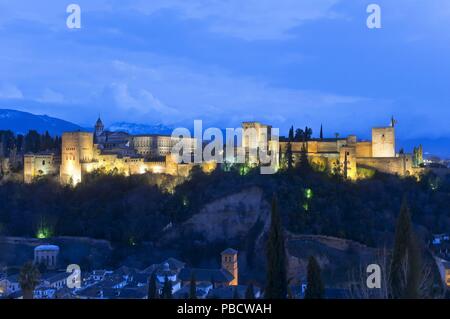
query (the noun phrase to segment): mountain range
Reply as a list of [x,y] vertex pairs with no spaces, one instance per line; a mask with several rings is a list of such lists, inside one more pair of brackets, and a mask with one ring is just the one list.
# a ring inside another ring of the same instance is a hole
[[136,135],[141,134],[158,134],[169,135],[172,133],[173,129],[169,127],[162,124],[150,125],[144,124],[140,124],[125,122],[117,122],[110,125],[107,129],[110,131],[121,131],[126,132],[130,134]]
[[[10,130],[18,134],[25,134],[30,130],[35,130],[41,133],[48,131],[50,135],[60,135],[64,132],[82,130],[93,130],[93,128],[87,128],[71,122],[45,115],[36,115],[31,113],[9,109],[0,109],[0,130]],[[139,124],[124,122],[117,122],[106,128],[111,131],[120,131],[127,132],[130,134],[171,134],[172,128],[159,124],[153,125]]]
[[61,135],[62,132],[67,131],[73,131],[82,129],[79,125],[63,120],[45,115],[36,115],[31,113],[8,109],[0,109],[0,130],[10,130],[18,134],[25,134],[30,130],[35,130],[41,133],[47,131],[52,135]]

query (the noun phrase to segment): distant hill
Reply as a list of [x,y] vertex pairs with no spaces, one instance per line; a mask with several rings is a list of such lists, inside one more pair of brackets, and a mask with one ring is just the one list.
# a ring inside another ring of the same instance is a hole
[[50,117],[46,115],[36,115],[31,113],[7,109],[0,109],[0,130],[10,130],[18,134],[25,134],[30,130],[35,130],[41,133],[47,131],[52,135],[60,135],[66,131],[73,131],[82,129],[79,125],[56,118]]
[[111,131],[120,131],[135,135],[140,134],[164,134],[169,135],[172,133],[173,129],[169,127],[165,126],[161,124],[152,125],[140,124],[124,122],[119,122],[111,124],[107,129]]

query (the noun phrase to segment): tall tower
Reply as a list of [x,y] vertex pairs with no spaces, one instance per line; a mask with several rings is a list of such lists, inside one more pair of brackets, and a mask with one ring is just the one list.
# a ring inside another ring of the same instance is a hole
[[357,173],[356,152],[356,148],[353,146],[343,146],[340,150],[340,162],[342,174],[345,178],[352,179],[352,180],[357,178]]
[[94,133],[95,133],[94,137],[94,141],[97,141],[97,138],[102,134],[104,130],[104,126],[99,115],[99,117],[95,125]]
[[231,248],[228,248],[221,253],[222,261],[222,269],[224,269],[234,276],[233,280],[229,282],[230,287],[231,286],[237,286],[238,284],[238,251],[235,250]]
[[[266,150],[270,147],[270,143],[272,138],[272,126],[263,124],[258,122],[242,122],[242,137],[241,146],[244,150],[250,164],[258,164],[258,149]],[[278,145],[276,145],[277,151],[278,149]]]
[[388,158],[396,156],[395,147],[395,128],[392,126],[388,127],[374,128],[372,130],[372,157],[381,157]]
[[62,148],[60,174],[60,181],[64,184],[68,184],[70,183],[74,185],[81,181],[82,169],[81,164],[91,162],[93,157],[93,133],[89,132],[82,132],[79,131],[75,132],[67,132],[62,134]]

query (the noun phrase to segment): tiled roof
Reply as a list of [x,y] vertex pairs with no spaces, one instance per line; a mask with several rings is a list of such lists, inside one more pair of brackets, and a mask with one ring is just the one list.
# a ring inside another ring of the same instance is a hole
[[173,257],[169,258],[165,261],[162,263],[168,263],[171,270],[175,270],[180,269],[185,267],[185,263],[175,258],[171,258]]
[[193,274],[196,281],[209,281],[209,282],[213,281],[216,283],[226,283],[232,281],[235,277],[227,271],[223,269],[210,269],[188,268],[183,268],[180,272],[178,276],[180,280],[185,281],[190,281]]
[[43,280],[47,281],[51,283],[62,280],[66,278],[70,275],[70,273],[62,272],[48,272],[50,273],[45,273],[41,275],[41,280]]
[[224,250],[221,254],[231,254],[235,255],[233,254],[238,254],[238,251],[234,249],[230,248],[228,248]]
[[59,251],[59,246],[55,245],[40,245],[34,248],[35,251],[48,251],[50,250]]

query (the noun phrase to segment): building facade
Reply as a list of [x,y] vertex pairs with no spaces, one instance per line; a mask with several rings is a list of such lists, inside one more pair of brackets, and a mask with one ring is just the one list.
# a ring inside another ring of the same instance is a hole
[[290,141],[286,138],[280,138],[280,151],[281,157],[285,156],[289,143],[292,151],[294,163],[300,161],[301,153],[305,151],[310,163],[321,170],[336,171],[350,179],[363,178],[366,170],[374,170],[391,174],[397,174],[401,176],[407,176],[414,175],[421,171],[420,167],[415,167],[413,161],[413,154],[397,153],[395,147],[395,129],[392,125],[391,127],[372,128],[372,141],[359,141],[355,135],[350,135],[345,138],[333,138],[311,139],[304,141]]
[[57,266],[58,261],[58,257],[60,250],[59,246],[53,245],[40,245],[34,248],[34,264],[47,266],[45,267],[48,269],[55,269]]
[[[147,172],[157,174],[166,174],[178,176],[188,176],[194,164],[190,163],[178,163],[170,150],[182,139],[166,135],[147,134],[143,135],[133,135],[123,132],[112,132],[105,130],[102,122],[99,117],[92,132],[67,132],[63,134],[61,155],[50,154],[27,154],[24,158],[24,182],[29,183],[39,176],[59,173],[61,183],[75,185],[82,180],[83,175],[97,170],[125,175],[143,174]],[[402,176],[417,175],[421,170],[415,162],[412,154],[396,151],[395,129],[393,121],[390,127],[372,128],[372,141],[361,141],[354,135],[350,135],[345,138],[326,138],[301,140],[290,140],[275,133],[272,126],[256,122],[243,122],[241,146],[236,146],[233,153],[244,155],[247,163],[251,165],[265,165],[260,155],[278,154],[270,161],[278,169],[286,160],[286,156],[289,146],[294,163],[299,162],[304,151],[311,164],[320,170],[338,172],[349,179],[363,178],[374,170]],[[184,151],[193,154],[197,144],[195,138],[184,138]],[[218,163],[212,162],[201,163],[202,169],[206,172],[213,171]]]
[[60,157],[53,153],[41,153],[37,154],[24,154],[24,183],[30,183],[36,178],[43,176],[50,175],[58,173],[58,167],[60,163]]

